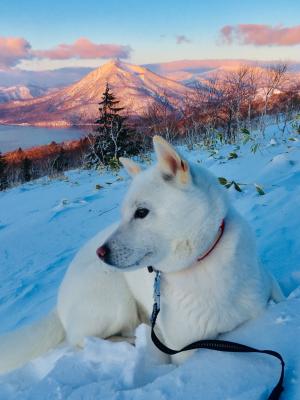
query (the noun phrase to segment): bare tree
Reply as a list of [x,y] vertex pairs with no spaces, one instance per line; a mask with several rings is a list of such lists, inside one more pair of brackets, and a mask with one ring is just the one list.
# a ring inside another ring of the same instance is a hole
[[218,76],[216,75],[207,79],[201,84],[199,83],[194,86],[194,91],[186,97],[184,105],[184,124],[190,147],[191,147],[195,140],[200,140],[207,144],[214,137],[217,127],[221,124],[220,115],[222,94],[219,89],[220,83]]
[[279,131],[283,134],[286,130],[289,122],[299,113],[300,107],[300,95],[299,97],[300,89],[300,81],[296,80],[289,76],[288,85],[276,96],[276,100],[273,105],[272,109],[272,113],[275,114],[275,120],[277,124]]
[[265,133],[267,114],[268,114],[270,102],[273,95],[278,93],[284,86],[286,82],[287,67],[287,63],[277,63],[279,64],[269,65],[263,75],[261,90],[262,90],[262,97],[263,105],[261,113],[260,122],[260,128],[262,133]]
[[157,101],[150,103],[148,107],[142,116],[144,127],[146,133],[151,135],[158,134],[165,137],[168,141],[172,142],[176,137],[179,133],[179,128],[180,122],[182,118],[182,114],[179,107],[176,107],[169,102],[167,96],[163,95]]

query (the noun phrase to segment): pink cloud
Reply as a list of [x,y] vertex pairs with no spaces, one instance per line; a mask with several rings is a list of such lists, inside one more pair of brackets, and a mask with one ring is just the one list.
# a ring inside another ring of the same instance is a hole
[[39,58],[60,59],[60,60],[64,59],[77,58],[85,59],[102,58],[111,58],[115,57],[122,58],[128,58],[130,54],[131,50],[130,46],[126,46],[114,44],[96,44],[85,38],[80,38],[72,44],[60,44],[52,49],[46,50],[38,50],[34,51],[34,55]]
[[26,40],[22,38],[16,37],[0,37],[0,68],[5,69],[12,67],[18,64],[21,59],[31,58],[31,47],[30,43]]
[[237,25],[225,25],[219,32],[224,43],[231,44],[235,42],[243,45],[247,45],[251,44],[257,46],[288,46],[300,44],[300,25],[295,26],[293,27],[273,26],[258,24],[241,24]]
[[178,44],[189,43],[192,41],[189,38],[184,35],[177,35],[176,38],[176,43]]

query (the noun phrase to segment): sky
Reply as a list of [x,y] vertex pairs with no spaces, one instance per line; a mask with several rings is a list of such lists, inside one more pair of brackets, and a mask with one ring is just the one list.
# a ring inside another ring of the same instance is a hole
[[112,58],[120,58],[126,61],[139,64],[156,63],[186,59],[239,59],[300,61],[300,0],[294,0],[246,0],[242,1],[230,0],[225,1],[209,0],[159,0],[144,1],[130,0],[68,0],[53,0],[49,1],[33,0],[0,0],[0,69],[15,69],[43,70],[74,66],[86,66],[95,67]]

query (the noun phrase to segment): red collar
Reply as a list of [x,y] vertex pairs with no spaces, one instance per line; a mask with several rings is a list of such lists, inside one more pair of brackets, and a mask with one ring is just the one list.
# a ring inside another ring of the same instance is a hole
[[201,256],[197,258],[197,262],[199,262],[206,258],[215,248],[219,242],[224,232],[225,226],[225,219],[223,219],[219,228],[218,233],[215,240],[210,248]]
[[[215,248],[219,242],[224,232],[225,226],[225,219],[223,219],[219,228],[217,236],[211,247],[208,249],[204,255],[198,257],[196,261],[196,263],[201,261],[207,257]],[[150,273],[152,273],[153,271],[160,272],[156,270],[152,267],[152,266],[148,266],[147,268]]]

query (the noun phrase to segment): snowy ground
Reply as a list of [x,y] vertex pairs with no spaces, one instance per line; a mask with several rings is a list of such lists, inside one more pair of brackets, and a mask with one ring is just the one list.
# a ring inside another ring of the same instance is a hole
[[[64,345],[11,374],[0,376],[0,400],[23,399],[117,399],[203,399],[207,400],[224,399],[237,400],[266,399],[268,392],[277,379],[279,368],[277,361],[265,356],[200,351],[180,367],[160,364],[150,355],[145,333],[147,327],[142,326],[137,329],[137,345],[133,347],[126,343],[112,343],[94,338],[87,338],[84,350],[78,351]],[[41,180],[23,185],[0,194],[0,333],[4,333],[45,315],[55,304],[57,289],[72,258],[81,245],[96,233],[118,218],[120,203],[130,181],[122,170],[118,176],[84,171],[72,171],[62,180]],[[202,149],[196,149],[190,152],[182,148],[185,157],[192,161],[201,162],[217,175],[246,185],[241,193],[231,187],[229,191],[233,202],[255,229],[261,260],[276,276],[289,298],[281,304],[269,306],[265,314],[224,337],[260,348],[269,348],[282,352],[287,364],[284,399],[299,399],[300,349],[300,214],[299,210],[300,194],[300,137],[290,131],[284,138],[273,126],[265,139],[259,139],[261,146],[254,155],[249,149],[253,143],[249,142],[236,151],[238,158],[228,160],[229,153],[235,151],[233,146],[222,146],[214,157]],[[255,182],[263,187],[265,195],[260,196],[254,187]]]

